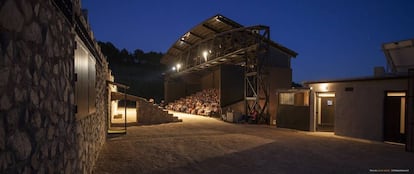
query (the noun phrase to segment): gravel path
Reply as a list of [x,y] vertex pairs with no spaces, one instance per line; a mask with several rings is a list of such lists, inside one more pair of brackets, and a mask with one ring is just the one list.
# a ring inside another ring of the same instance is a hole
[[212,118],[182,114],[179,116],[184,122],[167,124],[128,127],[127,135],[111,138],[107,141],[100,153],[99,158],[95,166],[94,173],[170,173],[185,174],[204,173],[208,174],[251,173],[372,173],[406,172],[414,173],[414,153],[405,152],[403,146],[345,138],[325,133],[316,133],[288,130],[263,125],[231,124]]

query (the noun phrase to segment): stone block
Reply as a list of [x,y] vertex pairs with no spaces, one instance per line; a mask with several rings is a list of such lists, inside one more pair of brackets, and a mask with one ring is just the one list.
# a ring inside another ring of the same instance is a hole
[[6,151],[7,152],[4,152],[0,153],[0,171],[1,171],[8,168],[9,166],[10,165],[11,165],[13,161],[12,160],[11,153]]
[[10,135],[10,133],[14,133],[18,128],[18,125],[21,113],[20,108],[14,108],[10,110],[7,115],[6,118],[7,131]]
[[3,6],[0,10],[0,26],[5,29],[10,31],[19,32],[21,31],[24,23],[24,17],[20,11],[17,5],[15,0],[7,0]]
[[31,166],[34,170],[38,170],[40,165],[40,158],[38,153],[34,153],[31,158]]
[[38,86],[39,84],[39,76],[37,72],[35,72],[37,71],[33,72],[32,79],[32,83],[34,86]]
[[16,131],[14,135],[10,136],[8,140],[8,146],[10,146],[15,153],[18,160],[27,160],[30,155],[32,150],[32,146],[29,137],[26,132],[18,131]]
[[16,87],[14,89],[14,97],[16,102],[21,102],[25,101],[26,97],[26,90],[24,89],[20,89]]
[[49,125],[47,133],[47,136],[48,140],[52,140],[54,138],[55,132],[55,127],[51,125]]
[[53,112],[49,114],[49,117],[52,124],[57,124],[58,122],[58,117],[57,113]]
[[54,159],[53,158],[55,157],[57,149],[57,141],[56,140],[52,142],[52,145],[50,149],[50,158]]
[[39,97],[37,91],[36,92],[33,88],[31,91],[30,89],[30,100],[33,105],[37,107],[39,106]]
[[0,99],[0,110],[9,110],[12,106],[12,104],[7,94],[8,93],[3,93]]
[[34,57],[35,63],[37,69],[40,69],[42,65],[42,57],[38,54],[37,53]]
[[4,125],[4,123],[1,119],[0,124],[0,150],[2,153],[5,148],[6,144],[6,135]]
[[19,4],[21,4],[21,8],[26,21],[28,21],[32,19],[33,13],[33,7],[32,7],[30,2],[27,2],[31,0],[24,0]]
[[40,143],[44,141],[45,139],[45,135],[46,133],[45,128],[41,128],[39,129],[34,133],[35,135],[35,141],[36,143]]
[[9,80],[10,68],[1,68],[0,71],[0,87],[4,87],[8,84]]
[[34,12],[35,16],[38,16],[39,12],[39,7],[41,6],[37,3],[38,4],[34,5]]
[[58,64],[54,64],[56,65],[53,65],[53,73],[56,75],[60,74],[59,73],[59,68]]
[[35,22],[32,22],[29,26],[25,27],[23,33],[24,31],[24,36],[25,40],[33,42],[37,44],[43,43],[42,42],[43,38],[42,40],[41,28],[39,24]]
[[30,117],[30,121],[31,125],[35,128],[40,128],[42,125],[42,114],[41,116],[39,111],[35,111],[37,112],[31,113]]

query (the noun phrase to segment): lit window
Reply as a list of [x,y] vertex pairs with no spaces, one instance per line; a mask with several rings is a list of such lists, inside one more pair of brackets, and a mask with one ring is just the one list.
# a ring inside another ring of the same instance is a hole
[[301,106],[309,106],[309,92],[305,91],[303,92],[288,92],[280,93],[279,100],[279,104],[284,105]]
[[294,105],[294,93],[280,93],[279,103],[283,105]]

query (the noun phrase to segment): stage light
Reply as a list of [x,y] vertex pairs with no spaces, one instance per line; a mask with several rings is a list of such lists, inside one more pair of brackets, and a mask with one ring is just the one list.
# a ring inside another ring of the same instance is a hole
[[175,71],[176,69],[176,67],[172,67],[172,71]]
[[208,53],[207,51],[203,51],[203,56],[205,61],[207,61]]
[[179,71],[181,67],[181,64],[179,62],[176,66],[177,73]]

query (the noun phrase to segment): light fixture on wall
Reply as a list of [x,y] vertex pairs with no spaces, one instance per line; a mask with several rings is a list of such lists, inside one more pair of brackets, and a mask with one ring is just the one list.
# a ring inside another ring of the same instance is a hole
[[208,51],[203,51],[202,55],[203,53],[203,57],[205,61],[206,62],[207,62],[208,54],[209,54]]
[[322,83],[321,85],[320,83],[319,89],[320,91],[325,92],[329,90],[329,85],[326,83]]
[[177,73],[179,71],[181,67],[181,64],[179,62],[176,66]]

